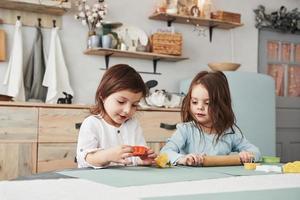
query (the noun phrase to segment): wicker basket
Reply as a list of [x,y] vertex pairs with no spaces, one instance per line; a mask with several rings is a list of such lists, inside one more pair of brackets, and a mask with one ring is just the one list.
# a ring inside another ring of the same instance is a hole
[[218,11],[211,13],[211,17],[212,19],[216,19],[228,22],[240,23],[241,21],[241,14],[237,13],[233,13],[224,11]]
[[152,48],[152,52],[155,53],[163,54],[180,56],[182,51],[182,35],[179,33],[166,33],[156,32],[158,33],[154,33],[151,37]]

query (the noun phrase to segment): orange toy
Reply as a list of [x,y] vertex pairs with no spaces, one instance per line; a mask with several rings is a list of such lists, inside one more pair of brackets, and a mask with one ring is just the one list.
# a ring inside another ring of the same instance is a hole
[[133,150],[133,156],[143,156],[147,155],[147,148],[143,146],[132,146]]

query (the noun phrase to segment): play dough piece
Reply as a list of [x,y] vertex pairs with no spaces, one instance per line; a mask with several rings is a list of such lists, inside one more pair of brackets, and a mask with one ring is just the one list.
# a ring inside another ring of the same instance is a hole
[[158,156],[157,157],[155,160],[156,163],[158,167],[163,168],[167,167],[171,167],[171,163],[170,162],[167,154],[165,153],[163,153]]
[[290,162],[284,165],[283,165],[282,169],[283,167],[283,172],[286,173],[300,173],[300,161],[296,161],[294,162]]
[[265,163],[280,163],[280,157],[270,156],[263,156],[262,158],[262,162]]
[[147,148],[143,146],[132,146],[133,150],[133,156],[143,156],[147,154]]
[[244,168],[248,170],[255,170],[257,165],[261,165],[258,163],[244,163]]

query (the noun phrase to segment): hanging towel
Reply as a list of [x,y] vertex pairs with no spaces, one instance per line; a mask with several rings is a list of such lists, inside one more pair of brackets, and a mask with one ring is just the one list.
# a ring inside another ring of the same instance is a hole
[[26,101],[41,101],[45,102],[47,93],[47,88],[42,85],[43,79],[45,72],[45,65],[46,65],[44,57],[43,38],[42,34],[41,29],[40,27],[36,27],[36,35],[33,47],[25,72],[24,77],[25,93]]
[[18,20],[15,27],[14,39],[7,70],[5,75],[3,84],[7,86],[7,90],[6,94],[13,97],[15,101],[25,101],[25,96],[23,78],[23,46],[22,33],[21,29],[22,25],[20,21]]
[[47,103],[56,103],[59,97],[64,97],[63,93],[61,92],[65,92],[73,96],[74,96],[73,90],[72,89],[70,85],[67,67],[66,66],[63,54],[61,43],[58,34],[58,27],[56,27],[52,29],[52,32],[49,51],[48,62],[47,60],[46,71],[44,76],[43,85],[49,88],[48,89],[46,100]]

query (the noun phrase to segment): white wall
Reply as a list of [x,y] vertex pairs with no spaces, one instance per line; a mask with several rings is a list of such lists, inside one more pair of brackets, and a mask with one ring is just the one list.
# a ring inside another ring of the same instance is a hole
[[[233,61],[241,63],[240,71],[257,71],[258,37],[258,30],[254,27],[255,23],[253,10],[261,4],[266,6],[268,12],[276,10],[282,5],[286,6],[289,10],[300,6],[300,0],[246,0],[213,0],[214,6],[217,9],[241,13],[243,26],[229,31],[225,30],[215,29],[213,33],[213,40],[210,44],[207,31],[207,37],[200,36],[195,32],[193,32],[194,27],[186,24],[174,24],[176,30],[182,33],[184,38],[183,51],[183,56],[189,57],[189,60],[177,62],[158,62],[158,71],[163,75],[155,75],[141,74],[145,81],[152,79],[156,79],[159,83],[156,89],[165,89],[171,92],[177,92],[179,89],[179,81],[188,77],[194,76],[198,71],[207,69],[207,63],[214,61],[231,61],[233,56]],[[60,35],[64,50],[66,61],[69,71],[71,84],[75,92],[74,102],[79,103],[90,104],[94,102],[94,94],[98,84],[104,72],[98,69],[105,66],[104,58],[100,56],[87,56],[82,53],[86,46],[87,28],[74,19],[76,8],[72,11],[63,16],[63,26]],[[148,16],[152,13],[155,2],[154,0],[106,0],[109,7],[107,18],[108,21],[118,21],[124,24],[136,26],[142,29],[148,34],[154,29],[160,27],[165,27],[167,23],[160,21],[149,20]],[[123,58],[111,58],[110,65],[121,63],[126,63],[141,71],[152,71],[152,61],[146,60]],[[24,27],[23,32],[25,56],[25,63],[26,63],[31,50],[35,32],[32,27]],[[14,29],[13,25],[0,25],[0,27],[6,30],[8,37],[7,41],[8,45],[8,53],[11,49]],[[0,93],[5,93],[6,88],[2,83],[7,66],[7,62],[0,63]],[[46,50],[49,46],[50,29],[44,29],[44,35]],[[97,1],[95,0],[89,0],[90,3]],[[232,43],[234,51],[232,55]]]

